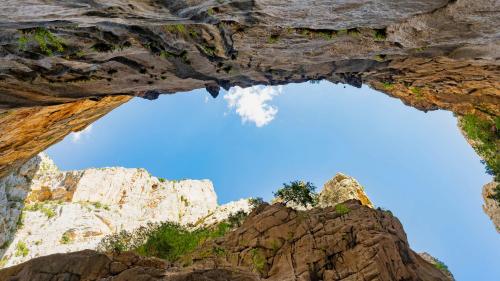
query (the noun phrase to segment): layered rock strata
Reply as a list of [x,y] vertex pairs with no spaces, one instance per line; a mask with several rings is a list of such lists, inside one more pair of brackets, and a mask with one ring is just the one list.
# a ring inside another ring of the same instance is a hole
[[[303,0],[205,1],[194,0],[158,1],[30,1],[7,0],[0,3],[0,129],[3,133],[0,144],[0,177],[5,175],[70,132],[80,129],[103,114],[103,110],[87,111],[91,118],[79,117],[77,113],[91,102],[111,108],[118,105],[102,99],[110,97],[126,101],[122,95],[143,97],[153,99],[162,94],[205,88],[215,97],[221,88],[227,89],[232,86],[272,85],[321,79],[359,86],[366,84],[421,110],[447,109],[459,114],[478,114],[490,118],[500,114],[499,28],[500,17],[496,1],[484,0],[358,1],[354,2],[323,0],[312,3]],[[38,117],[47,120],[45,125],[17,130],[14,116],[27,112],[39,112],[24,118],[24,122],[35,124]],[[49,106],[64,105],[72,109],[55,115],[48,113]]]

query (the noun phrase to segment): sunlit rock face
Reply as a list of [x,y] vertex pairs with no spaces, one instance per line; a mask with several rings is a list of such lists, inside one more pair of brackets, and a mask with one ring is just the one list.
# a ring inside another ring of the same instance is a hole
[[483,187],[483,191],[482,194],[484,202],[483,207],[484,212],[489,216],[493,223],[498,233],[499,232],[500,234],[500,203],[491,198],[495,191],[496,186],[500,184],[497,182],[492,182],[487,184]]
[[[19,171],[0,181],[0,245],[4,245],[0,251],[3,255],[3,266],[9,266],[38,256],[87,249],[95,249],[100,240],[106,235],[126,230],[132,230],[150,223],[169,221],[187,225],[202,225],[214,223],[226,219],[230,214],[241,210],[249,212],[250,206],[247,200],[240,200],[219,207],[212,183],[207,180],[185,180],[175,181],[156,178],[143,169],[110,168],[90,169],[79,171],[60,171],[54,163],[44,154],[40,154],[21,167]],[[19,247],[26,247],[26,252],[19,251]]]
[[[79,106],[70,104],[88,99],[99,105],[108,105],[108,112],[120,103],[100,102],[103,97],[126,95],[154,99],[160,94],[205,88],[215,97],[222,87],[280,84],[318,79],[351,84],[357,87],[364,83],[421,110],[447,109],[459,114],[473,113],[491,117],[499,114],[499,29],[494,23],[500,21],[499,13],[486,11],[497,11],[496,2],[488,0],[352,1],[323,0],[311,2],[302,0],[284,1],[257,0],[251,1],[56,1],[1,1],[0,9],[0,109],[12,109],[0,113],[0,128],[2,132],[0,147],[0,177],[5,175],[70,132],[81,128],[106,112],[89,110],[87,119],[73,113]],[[21,119],[35,125],[34,117],[47,120],[45,126],[17,128],[12,115],[34,111],[41,112]],[[74,110],[53,116],[44,108],[63,104]]]
[[319,208],[306,211],[298,211],[279,204],[262,206],[253,211],[243,224],[220,239],[208,240],[193,253],[183,257],[183,261],[192,260],[192,265],[183,266],[156,259],[140,257],[132,253],[126,253],[115,255],[106,255],[91,251],[52,255],[31,260],[25,263],[0,271],[0,279],[24,281],[33,280],[45,281],[58,280],[154,280],[187,281],[198,280],[227,281],[231,280],[250,281],[264,280],[275,281],[313,280],[417,280],[448,281],[452,279],[409,248],[406,236],[400,222],[389,213],[364,206],[354,199],[343,203],[349,211],[342,214],[337,213],[333,207]]
[[318,204],[320,207],[324,207],[333,206],[351,199],[359,200],[362,204],[371,208],[374,208],[374,206],[366,194],[363,187],[353,178],[348,176],[341,173],[339,173],[333,178],[325,183],[319,195]]

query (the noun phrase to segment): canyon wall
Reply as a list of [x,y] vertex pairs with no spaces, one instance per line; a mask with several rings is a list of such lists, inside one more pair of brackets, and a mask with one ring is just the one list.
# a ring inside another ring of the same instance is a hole
[[453,280],[453,276],[443,272],[434,265],[432,260],[426,261],[427,256],[422,257],[410,249],[403,229],[399,221],[388,212],[374,209],[361,205],[359,201],[350,200],[343,203],[345,211],[341,213],[333,207],[319,208],[306,211],[300,211],[285,207],[281,204],[264,205],[254,210],[241,226],[230,232],[222,238],[207,241],[191,254],[182,260],[191,259],[191,264],[174,264],[159,259],[142,257],[130,252],[114,254],[104,254],[89,250],[65,254],[59,254],[38,258],[0,271],[0,279],[21,281],[36,280],[42,281],[61,280],[155,280],[184,281],[195,280],[218,281],[249,281],[266,280],[270,281],[315,280],[424,280],[428,281]]
[[168,180],[152,176],[145,169],[130,169],[118,167],[90,169],[79,171],[60,171],[54,163],[45,154],[41,154],[26,163],[16,172],[0,181],[0,267],[13,265],[35,257],[58,253],[72,252],[84,249],[95,249],[104,236],[125,230],[130,231],[151,223],[169,221],[184,225],[201,226],[221,221],[240,210],[250,212],[250,204],[244,199],[219,206],[213,184],[208,180]]
[[0,176],[4,176],[41,151],[71,132],[79,130],[134,95],[154,100],[158,95],[204,88],[215,98],[221,88],[227,89],[232,86],[273,85],[323,79],[336,83],[345,83],[358,87],[365,84],[401,100],[406,104],[422,110],[447,109],[460,115],[475,114],[491,119],[500,114],[499,28],[500,14],[495,0],[347,1],[323,0],[318,1],[248,0],[201,1],[197,0],[151,1],[45,1],[10,0],[0,3],[0,136]]

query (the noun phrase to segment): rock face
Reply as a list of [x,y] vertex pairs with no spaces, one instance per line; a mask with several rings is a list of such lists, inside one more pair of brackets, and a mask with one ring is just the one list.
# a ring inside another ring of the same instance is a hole
[[483,207],[484,212],[489,216],[495,226],[496,230],[500,233],[500,203],[489,197],[493,194],[496,187],[496,186],[500,184],[496,182],[492,182],[487,184],[483,187],[483,191],[482,194],[484,202]]
[[[264,207],[253,212],[241,227],[230,233],[225,238],[203,246],[203,250],[193,255],[194,268],[221,267],[241,268],[258,273],[261,278],[267,280],[443,280],[448,280],[443,274],[410,249],[403,229],[399,221],[387,212],[372,209],[361,205],[359,201],[351,200],[343,203],[345,211],[339,214],[335,207],[317,208],[307,211],[299,211],[288,208],[280,204]],[[224,250],[222,255],[212,255],[212,260],[205,258],[210,247]]]
[[345,175],[341,173],[337,173],[334,178],[325,183],[323,188],[319,195],[318,204],[320,207],[324,207],[333,206],[351,199],[359,200],[362,204],[371,208],[374,208],[374,206],[364,191],[364,188],[353,178]]
[[[123,95],[154,99],[160,94],[205,88],[215,97],[222,87],[280,84],[320,79],[360,86],[364,83],[421,110],[447,109],[459,114],[473,113],[491,117],[500,114],[499,28],[494,23],[500,22],[496,0],[409,0],[359,1],[321,0],[312,2],[303,0],[203,1],[198,0],[170,1],[77,1],[8,0],[0,2],[0,128],[2,132],[0,147],[0,176],[4,176],[71,131],[78,130],[128,98]],[[39,119],[47,120],[44,126],[18,128],[15,120],[21,120],[25,124],[36,124]],[[52,116],[49,106],[62,106],[68,109]],[[87,108],[88,103],[104,106],[107,110]],[[81,117],[77,113],[86,108],[88,117]],[[105,98],[117,99],[113,103]]]
[[[109,168],[91,169],[80,171],[60,171],[54,163],[44,154],[40,154],[21,167],[19,171],[0,181],[0,245],[3,245],[0,253],[3,257],[3,266],[9,266],[42,255],[89,249],[95,249],[100,240],[106,235],[125,230],[130,231],[151,222],[173,221],[182,224],[204,225],[223,220],[239,210],[250,211],[248,200],[242,200],[219,206],[212,183],[207,180],[188,180],[174,181],[153,177],[144,169]],[[27,248],[23,252],[20,248]]]
[[399,221],[387,212],[372,209],[361,205],[359,201],[351,200],[344,203],[349,212],[341,214],[337,213],[333,207],[315,209],[307,211],[297,211],[279,204],[263,206],[255,210],[240,227],[220,239],[208,241],[191,255],[193,264],[188,267],[179,267],[154,259],[137,257],[130,252],[115,256],[108,256],[91,251],[54,255],[40,258],[0,271],[0,279],[8,281],[51,280],[168,280],[175,281],[202,280],[224,281],[235,280],[246,281],[267,280],[271,281],[314,280],[424,280],[428,281],[449,280],[443,273],[410,249],[403,229]]
[[447,276],[450,281],[455,281],[455,279],[453,275],[447,268],[448,267],[443,268],[442,264],[440,261],[429,254],[425,252],[423,253],[419,253],[419,256],[429,263],[430,263],[439,269]]

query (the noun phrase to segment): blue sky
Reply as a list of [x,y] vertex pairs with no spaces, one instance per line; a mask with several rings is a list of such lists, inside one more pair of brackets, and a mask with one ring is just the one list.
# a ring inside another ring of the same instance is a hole
[[450,112],[440,111],[425,113],[404,105],[399,101],[365,87],[361,89],[322,82],[318,84],[303,83],[271,88],[233,89],[214,100],[203,90],[164,96],[155,101],[135,99],[112,112],[81,133],[68,136],[65,140],[49,149],[48,153],[63,170],[113,166],[145,168],[156,176],[172,179],[192,178],[197,179],[207,178],[213,181],[221,203],[245,197],[262,197],[269,200],[276,189],[284,182],[299,179],[311,181],[319,188],[338,171],[354,177],[364,186],[369,196],[376,205],[389,209],[402,221],[412,248],[418,252],[427,251],[447,264],[458,280],[493,280],[500,275],[500,237],[482,210],[481,187],[491,180],[477,156],[456,128],[456,120]]

